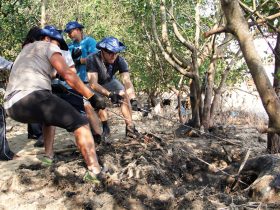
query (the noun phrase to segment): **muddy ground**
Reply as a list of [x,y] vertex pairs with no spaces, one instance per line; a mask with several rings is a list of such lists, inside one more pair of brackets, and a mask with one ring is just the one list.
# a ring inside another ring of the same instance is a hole
[[[173,106],[167,106],[158,114],[164,117],[157,117],[154,113],[145,118],[139,113],[134,113],[133,117],[139,130],[144,134],[142,138],[138,140],[125,139],[125,126],[117,108],[111,109],[110,115],[111,123],[111,144],[100,144],[97,148],[100,161],[108,170],[108,178],[107,182],[97,186],[84,182],[85,164],[79,152],[75,148],[73,135],[61,129],[57,129],[55,145],[56,151],[69,148],[68,152],[56,154],[57,160],[54,165],[48,167],[41,165],[40,158],[44,150],[33,147],[34,140],[27,139],[26,125],[7,119],[8,129],[10,130],[7,135],[11,148],[20,155],[20,159],[7,162],[0,162],[0,209],[102,209],[106,210],[115,209],[253,209],[280,209],[280,204],[265,204],[252,200],[246,186],[241,184],[233,190],[227,181],[232,174],[227,174],[226,167],[235,166],[237,174],[239,164],[243,161],[245,156],[250,148],[250,158],[266,153],[266,135],[257,133],[256,127],[266,121],[247,114],[241,113],[236,114],[228,113],[220,114],[218,121],[220,125],[211,133],[197,132],[200,137],[189,137],[182,132],[182,137],[176,137],[175,130],[179,127],[177,113]],[[255,180],[242,180],[249,185]]]

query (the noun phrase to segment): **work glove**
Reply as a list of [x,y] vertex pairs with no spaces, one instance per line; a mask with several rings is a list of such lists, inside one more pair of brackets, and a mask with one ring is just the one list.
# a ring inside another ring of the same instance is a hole
[[75,48],[74,50],[73,48],[71,55],[73,59],[74,60],[75,60],[81,56],[82,54],[82,50],[79,48]]
[[75,66],[81,65],[81,63],[80,59],[75,59],[74,61],[73,59]]
[[111,92],[108,97],[109,99],[110,97],[111,102],[114,104],[119,104],[123,101],[123,97],[117,93],[115,92]]
[[80,57],[82,54],[82,50],[79,48],[75,48],[74,50],[73,48],[71,55],[73,60],[75,64],[76,65],[80,65],[81,64]]
[[103,97],[100,96],[96,94],[93,95],[93,96],[88,99],[88,100],[92,106],[94,108],[98,110],[100,109],[104,109],[106,108],[106,104]]
[[132,99],[130,100],[131,106],[133,111],[140,111],[141,109],[140,105],[136,99]]

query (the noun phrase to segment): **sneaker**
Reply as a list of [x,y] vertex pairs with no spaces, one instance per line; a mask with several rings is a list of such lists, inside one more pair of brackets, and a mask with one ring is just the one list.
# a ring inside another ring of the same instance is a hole
[[44,147],[44,142],[43,135],[41,135],[41,136],[36,139],[38,140],[34,143],[34,147]]
[[41,162],[43,166],[51,166],[54,162],[54,158],[51,158],[47,156],[42,156],[44,157],[40,158]]
[[89,170],[88,169],[83,178],[83,180],[84,182],[91,183],[99,186],[101,183],[101,182],[105,182],[106,180],[106,175],[104,171],[102,171],[98,174],[96,174]]
[[126,129],[126,137],[128,137],[136,139],[141,138],[142,135],[141,134],[135,127],[135,125],[129,126],[127,124]]

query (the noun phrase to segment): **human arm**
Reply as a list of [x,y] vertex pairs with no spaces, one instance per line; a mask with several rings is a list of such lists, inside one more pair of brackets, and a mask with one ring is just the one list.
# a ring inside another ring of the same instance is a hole
[[[75,63],[74,62],[71,54],[70,51],[66,51],[62,50],[61,53],[62,51],[62,57],[64,58],[67,65],[68,67],[69,65],[70,70],[74,72],[75,73],[77,73],[75,66]],[[63,78],[61,78],[61,76],[56,72],[54,72],[54,76],[52,77],[55,77],[61,80],[63,80]]]
[[110,93],[109,91],[100,85],[99,85],[97,81],[98,81],[98,73],[96,72],[88,72],[88,78],[90,86],[93,90],[105,96],[109,97]]
[[[85,45],[86,46],[82,47],[80,56],[73,58],[75,62],[75,65],[86,64],[87,60],[86,57],[89,55],[98,51],[96,47],[96,43],[97,43],[95,39],[87,35],[84,41]],[[76,48],[76,51],[78,49],[80,48]],[[75,49],[75,48],[73,49],[74,51]],[[74,52],[73,50],[72,52]]]
[[67,65],[64,58],[62,57],[60,53],[56,52],[57,53],[53,53],[49,60],[50,60],[51,65],[56,69],[58,74],[68,83],[68,85],[78,92],[90,101],[90,102],[95,108],[104,109],[105,107],[105,102],[103,101],[88,88],[81,80],[77,75],[77,74],[70,69]]
[[130,77],[129,72],[124,72],[120,74],[122,79],[122,81],[125,87],[126,91],[127,95],[128,94],[130,101],[132,109],[132,110],[137,111],[139,111],[141,106],[140,105],[138,101],[137,102],[136,97],[133,85],[130,79]]
[[111,92],[104,88],[100,85],[99,85],[97,81],[98,81],[98,73],[96,72],[88,72],[88,76],[90,87],[97,92],[103,95],[108,97],[114,105],[115,104],[120,104],[123,99],[123,97],[119,94],[121,93],[115,92]]
[[132,83],[130,79],[130,75],[129,72],[124,72],[120,74],[122,81],[126,90],[127,95],[128,93],[129,99],[135,99],[136,97],[133,84]]
[[13,62],[7,60],[0,56],[0,68],[1,72],[3,70],[11,70],[13,63]]

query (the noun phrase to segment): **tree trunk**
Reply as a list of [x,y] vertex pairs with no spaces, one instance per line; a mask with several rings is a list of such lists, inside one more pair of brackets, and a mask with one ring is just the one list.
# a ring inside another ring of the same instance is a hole
[[[277,42],[276,44],[274,54],[275,52],[275,62],[274,79],[273,86],[277,95],[278,95],[278,99],[280,96],[280,84],[279,80],[280,68],[280,57],[279,59],[280,53],[280,33],[278,33],[277,36]],[[280,151],[280,138],[279,134],[275,133],[268,133],[267,138],[267,148],[268,152],[272,154],[279,153]],[[269,127],[272,127],[273,125],[271,118],[270,120],[269,118]]]
[[191,120],[186,124],[188,125],[195,128],[200,128],[201,122],[201,115],[202,111],[201,106],[201,96],[200,85],[198,80],[192,80],[190,86],[190,98],[191,104],[192,116]]
[[202,125],[203,125],[205,130],[208,130],[210,126],[210,114],[211,106],[213,95],[214,82],[215,74],[215,59],[212,59],[211,63],[210,64],[208,72],[207,72],[205,88],[205,95],[203,111],[202,120]]
[[240,46],[242,52],[251,74],[257,89],[262,101],[264,107],[268,115],[271,122],[271,126],[268,130],[269,132],[274,131],[280,132],[280,102],[276,93],[266,73],[264,68],[260,57],[256,50],[254,45],[252,36],[249,31],[248,24],[244,17],[238,2],[237,0],[221,0],[222,6],[227,22],[227,28],[231,33],[235,35],[239,42]]
[[47,0],[41,0],[41,28],[44,28],[46,21],[46,10]]

